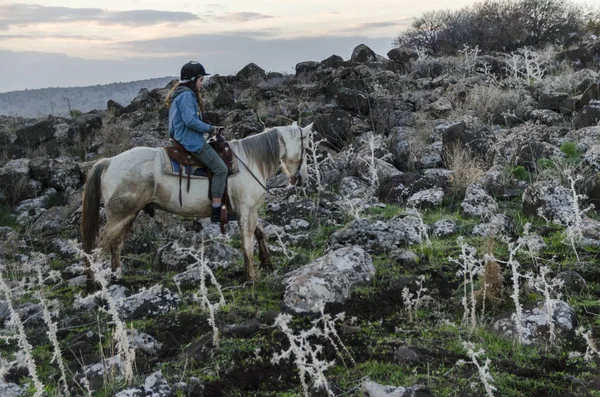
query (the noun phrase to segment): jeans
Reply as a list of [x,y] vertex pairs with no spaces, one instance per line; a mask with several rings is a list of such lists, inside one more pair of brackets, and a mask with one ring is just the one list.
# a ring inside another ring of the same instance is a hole
[[190,153],[197,158],[211,170],[213,174],[211,191],[213,199],[217,198],[218,199],[222,198],[225,188],[226,181],[228,174],[228,169],[224,162],[213,148],[206,141],[202,147],[198,152]]

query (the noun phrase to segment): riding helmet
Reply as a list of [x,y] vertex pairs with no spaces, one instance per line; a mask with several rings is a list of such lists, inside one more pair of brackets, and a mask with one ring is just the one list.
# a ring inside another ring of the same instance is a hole
[[180,78],[182,80],[193,80],[201,76],[206,76],[211,74],[206,73],[205,69],[201,63],[195,61],[191,61],[182,66]]

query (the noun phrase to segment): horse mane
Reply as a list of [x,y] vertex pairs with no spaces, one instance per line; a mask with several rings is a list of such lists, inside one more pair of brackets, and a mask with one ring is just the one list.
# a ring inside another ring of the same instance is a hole
[[275,173],[280,168],[280,159],[281,155],[280,151],[281,133],[275,128],[253,135],[231,143],[237,143],[243,152],[245,158],[255,163],[259,169],[263,177],[267,178]]

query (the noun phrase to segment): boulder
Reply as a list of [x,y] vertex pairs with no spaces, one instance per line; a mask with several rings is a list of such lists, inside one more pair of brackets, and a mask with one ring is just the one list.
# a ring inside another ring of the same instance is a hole
[[461,204],[461,212],[466,216],[476,217],[485,220],[491,218],[498,210],[498,205],[494,199],[486,193],[484,189],[479,184],[472,184],[467,187],[464,200]]
[[366,44],[361,44],[354,48],[351,57],[351,61],[359,63],[376,62],[377,60],[377,56],[374,51],[370,49]]
[[395,218],[388,221],[361,219],[354,220],[344,228],[337,231],[329,238],[329,250],[352,246],[358,246],[363,248],[368,252],[375,255],[382,254],[388,254],[398,249],[410,245],[422,243],[422,233],[421,229],[422,225],[419,219],[413,216],[409,216],[402,218]]
[[413,64],[419,57],[417,52],[411,48],[407,47],[397,47],[399,48],[394,48],[390,50],[387,54],[388,58],[389,58],[393,61],[406,67]]
[[347,144],[352,142],[354,138],[351,132],[352,118],[351,114],[343,110],[336,110],[332,113],[318,118],[314,121],[313,128],[321,137],[326,139],[325,146],[338,150],[342,150]]
[[238,72],[236,76],[240,81],[245,82],[256,82],[261,81],[266,79],[266,71],[254,63],[250,63],[247,65]]
[[573,121],[574,127],[578,129],[590,126],[595,126],[599,124],[600,118],[600,100],[592,100],[589,104],[585,106],[578,112]]
[[341,86],[340,84],[334,83],[327,87],[327,95],[329,99],[334,99],[340,108],[359,114],[368,115],[370,111],[370,100],[368,95],[361,91]]
[[572,194],[570,190],[558,184],[548,181],[539,181],[533,183],[525,189],[522,198],[522,210],[525,215],[530,216],[539,216],[538,211],[546,218],[550,220],[561,220],[571,212]]
[[221,89],[223,90],[220,90],[213,102],[213,105],[217,108],[232,108],[235,103],[235,99],[233,93],[230,91],[225,89]]
[[29,166],[30,160],[26,159],[18,159],[16,160],[11,160],[0,168],[0,200],[6,201],[10,204],[14,204],[23,200],[35,197],[41,192],[42,188],[40,183],[30,179],[29,170]]
[[102,119],[98,114],[94,113],[88,113],[79,116],[72,122],[68,130],[67,135],[68,139],[72,141],[76,137],[85,142],[89,142],[93,140],[95,133],[103,128],[103,124]]
[[318,69],[321,64],[319,62],[313,61],[306,61],[296,64],[295,69],[295,74],[296,78],[300,78],[309,74],[314,73]]
[[296,313],[320,313],[326,303],[336,302],[340,303],[350,296],[352,285],[368,282],[375,274],[375,269],[369,254],[359,247],[346,247],[331,252],[311,263],[286,275],[284,279],[286,290],[284,298],[284,304],[286,308]]
[[428,387],[423,385],[417,385],[409,387],[382,385],[367,379],[366,378],[361,387],[361,396],[368,397],[433,397],[434,394],[430,391]]
[[[578,321],[575,310],[564,301],[556,300],[551,300],[547,302],[542,302],[534,307],[524,309],[519,320],[523,328],[523,333],[521,342],[526,345],[535,345],[544,346],[551,342],[558,343],[551,340],[550,329],[550,323],[554,323],[555,336],[560,344],[571,341],[574,339]],[[493,323],[492,328],[507,337],[518,338],[518,333],[514,318],[514,313],[498,320]],[[552,319],[548,315],[548,304],[553,306],[552,315]]]
[[334,68],[336,68],[340,66],[343,66],[345,62],[343,58],[337,55],[333,55],[321,61],[321,65],[325,67]]

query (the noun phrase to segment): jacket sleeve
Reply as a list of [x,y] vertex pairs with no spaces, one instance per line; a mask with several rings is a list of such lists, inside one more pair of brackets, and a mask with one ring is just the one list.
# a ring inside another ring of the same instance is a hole
[[181,100],[176,102],[179,109],[182,119],[186,127],[196,131],[200,133],[210,132],[212,126],[202,121],[198,113],[195,102],[195,98],[192,92],[188,93],[187,92],[182,94]]

